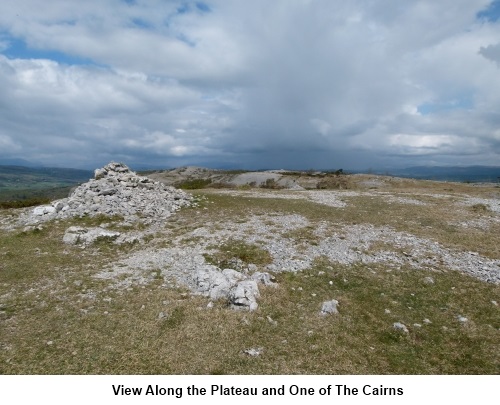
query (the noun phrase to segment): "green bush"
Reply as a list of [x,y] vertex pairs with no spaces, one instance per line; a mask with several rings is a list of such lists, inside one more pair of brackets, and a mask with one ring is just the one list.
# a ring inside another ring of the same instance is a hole
[[21,208],[41,205],[50,203],[50,199],[46,198],[30,198],[30,199],[10,201],[0,201],[0,208],[2,209]]
[[261,188],[270,189],[279,189],[284,188],[278,184],[273,178],[268,178],[270,179],[266,179],[266,181],[260,186]]
[[181,189],[188,190],[201,189],[206,187],[212,183],[213,182],[209,179],[195,179],[191,180],[187,180],[176,184],[176,187]]

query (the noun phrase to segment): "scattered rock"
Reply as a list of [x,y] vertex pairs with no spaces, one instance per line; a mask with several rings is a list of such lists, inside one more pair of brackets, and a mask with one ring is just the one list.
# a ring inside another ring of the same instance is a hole
[[263,353],[263,349],[262,347],[259,347],[255,348],[251,348],[244,350],[244,353],[250,356],[255,357],[259,356]]
[[426,284],[434,284],[435,282],[433,278],[431,277],[426,277],[423,279],[423,283]]
[[95,228],[87,228],[72,226],[67,229],[65,233],[63,238],[63,242],[67,244],[78,245],[82,245],[86,246],[91,244],[100,239],[103,240],[108,240],[112,241],[117,239],[120,235],[120,233],[107,230],[99,227]]
[[277,326],[278,322],[274,320],[269,316],[265,317],[267,318],[268,322],[274,326]]
[[405,333],[409,333],[409,331],[407,327],[403,324],[399,322],[397,322],[393,324],[393,328],[397,331]]
[[47,214],[52,214],[56,212],[56,209],[52,206],[40,206],[33,209],[33,215],[36,216],[43,216]]
[[252,264],[248,264],[247,268],[250,273],[254,273],[256,272],[258,268],[256,264],[250,263]]
[[322,315],[335,314],[339,313],[337,307],[339,303],[337,300],[329,300],[331,301],[327,301],[323,302],[322,307],[320,313]]
[[255,280],[246,278],[244,274],[232,269],[227,269],[220,271],[216,266],[206,265],[197,270],[195,277],[197,288],[197,292],[207,296],[214,300],[221,299],[227,299],[233,309],[244,309],[253,311],[258,308],[257,300],[260,296],[259,290]]
[[230,291],[229,296],[229,301],[233,309],[247,309],[254,312],[258,307],[257,300],[260,296],[257,284],[254,280],[245,280],[240,282]]
[[267,286],[270,286],[277,287],[278,284],[275,281],[275,277],[266,272],[256,272],[252,275],[252,279],[258,282]]
[[224,273],[214,266],[207,265],[198,269],[195,276],[195,280],[197,287],[197,292],[209,297],[213,300],[222,299],[226,299],[228,296],[230,291],[239,280],[243,278],[242,274],[234,271],[242,276],[235,276],[235,274],[227,271]]

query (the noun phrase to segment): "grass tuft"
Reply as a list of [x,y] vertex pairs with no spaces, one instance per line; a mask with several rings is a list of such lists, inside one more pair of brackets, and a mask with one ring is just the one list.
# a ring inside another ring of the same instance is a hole
[[240,261],[246,264],[253,264],[263,266],[272,263],[272,258],[268,251],[255,244],[249,244],[242,240],[232,239],[217,247],[212,245],[212,248],[217,250],[210,254],[205,254],[205,259],[211,264],[213,264],[221,268],[230,268],[236,265],[238,261]]

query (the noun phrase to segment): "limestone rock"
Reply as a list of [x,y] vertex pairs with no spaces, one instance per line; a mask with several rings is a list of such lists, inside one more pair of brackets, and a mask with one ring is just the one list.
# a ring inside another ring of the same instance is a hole
[[322,307],[320,313],[321,315],[336,314],[338,313],[337,305],[339,304],[337,300],[329,300],[331,301],[327,301],[323,302]]
[[101,179],[105,177],[107,173],[107,170],[103,168],[99,169],[95,169],[94,174],[94,178],[97,180]]
[[109,231],[105,229],[97,227],[98,228],[87,228],[72,226],[66,230],[65,234],[63,238],[63,242],[67,244],[77,245],[77,244],[86,246],[91,244],[99,239],[103,239],[114,240],[120,236],[120,233],[118,232]]
[[259,347],[255,348],[251,348],[244,350],[244,353],[252,357],[256,357],[261,355],[263,353],[263,349],[262,347]]
[[195,281],[197,285],[197,292],[209,297],[214,300],[227,298],[231,289],[236,283],[234,275],[221,272],[214,266],[206,266],[197,270],[195,277]]
[[426,284],[430,285],[435,283],[434,279],[431,277],[426,277],[423,279],[423,283]]
[[53,214],[56,212],[56,208],[50,205],[47,205],[43,206],[39,206],[33,209],[33,215],[37,216],[41,216]]
[[221,299],[227,299],[233,309],[242,309],[254,311],[258,308],[257,300],[260,296],[259,290],[256,281],[248,278],[243,274],[232,269],[227,269],[220,271],[216,266],[206,265],[197,269],[194,279],[197,287],[197,293],[210,297],[212,300]]
[[409,333],[409,331],[407,327],[403,324],[399,322],[397,322],[393,324],[393,328],[397,331],[405,333]]
[[276,279],[273,276],[266,272],[256,272],[252,275],[252,279],[259,283],[269,286],[277,287],[277,283],[276,283],[272,280]]
[[257,284],[254,280],[243,280],[238,283],[230,292],[229,297],[229,301],[233,309],[247,309],[254,312],[258,307],[257,300],[260,296],[259,290]]

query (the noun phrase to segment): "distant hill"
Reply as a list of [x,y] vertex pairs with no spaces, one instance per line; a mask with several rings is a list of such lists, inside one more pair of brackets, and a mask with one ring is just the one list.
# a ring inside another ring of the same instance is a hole
[[378,170],[374,171],[375,173],[382,174],[388,174],[401,177],[408,177],[418,179],[438,180],[443,181],[468,182],[491,182],[493,183],[500,182],[500,166],[452,166],[448,167],[440,166],[416,166],[402,169]]
[[38,162],[29,161],[24,159],[18,158],[0,158],[0,166],[15,166],[32,167],[30,168],[37,167],[43,167],[43,164]]
[[93,171],[64,168],[49,168],[43,167],[39,168],[11,165],[0,165],[0,200],[16,200],[44,196],[55,198],[66,196],[70,188],[80,183],[88,181],[93,175]]

